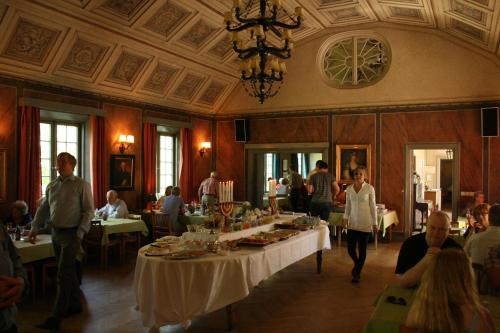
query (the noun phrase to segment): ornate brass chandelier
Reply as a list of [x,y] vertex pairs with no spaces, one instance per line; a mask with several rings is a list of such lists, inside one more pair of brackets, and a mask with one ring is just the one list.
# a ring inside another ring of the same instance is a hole
[[[258,0],[259,10],[256,17],[249,17],[255,0],[247,0],[244,7],[241,0],[233,0],[233,9],[225,14],[224,22],[228,31],[232,33],[232,47],[241,60],[240,65],[241,79],[243,86],[250,96],[258,98],[261,104],[268,98],[275,96],[279,90],[286,72],[286,66],[284,62],[277,60],[290,58],[293,45],[291,30],[299,28],[303,19],[302,7],[296,7],[294,15],[289,15],[281,5],[281,0]],[[273,46],[268,39],[271,30],[284,46]],[[249,37],[249,41],[242,38],[242,32],[246,32]],[[274,82],[279,82],[278,88],[273,88]]]

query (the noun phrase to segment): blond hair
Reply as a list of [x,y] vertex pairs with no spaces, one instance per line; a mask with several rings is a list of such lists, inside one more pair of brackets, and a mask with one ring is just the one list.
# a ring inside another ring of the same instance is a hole
[[434,255],[428,268],[423,275],[413,303],[406,321],[406,326],[432,333],[461,333],[464,329],[464,319],[461,307],[467,307],[470,311],[480,314],[484,313],[484,309],[480,303],[477,291],[473,270],[470,262],[464,251],[457,249],[445,249]]

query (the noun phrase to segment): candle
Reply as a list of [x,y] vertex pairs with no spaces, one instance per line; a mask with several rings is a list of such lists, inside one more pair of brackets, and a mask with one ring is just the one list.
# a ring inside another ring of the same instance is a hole
[[286,68],[286,64],[283,62],[281,63],[280,64],[280,72],[285,73],[287,72]]
[[232,34],[232,41],[238,42],[239,40],[238,33],[237,31],[233,31]]
[[233,181],[231,181],[230,184],[230,201],[232,202],[234,201],[233,192]]
[[222,192],[221,182],[219,182],[217,183],[218,189],[218,194],[219,202],[223,201],[222,200],[222,196],[221,198]]
[[302,19],[303,15],[303,11],[301,7],[296,7],[295,10],[295,14],[297,17],[301,17]]
[[232,13],[229,11],[225,13],[224,18],[224,23],[231,23],[232,21]]
[[240,0],[233,0],[233,7],[236,8],[240,8],[241,6]]
[[284,29],[283,34],[285,40],[290,40],[292,35],[291,30],[289,29]]

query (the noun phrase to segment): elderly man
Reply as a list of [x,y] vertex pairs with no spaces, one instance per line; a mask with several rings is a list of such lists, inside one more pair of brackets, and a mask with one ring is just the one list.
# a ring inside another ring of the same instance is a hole
[[426,232],[410,237],[404,241],[399,254],[396,269],[396,273],[400,279],[400,284],[404,287],[412,287],[419,283],[421,277],[428,266],[433,255],[445,248],[461,248],[461,246],[452,239],[448,237],[450,226],[450,220],[447,214],[441,211],[436,211],[431,214],[428,219]]
[[44,225],[44,221],[48,218],[52,227],[52,241],[58,266],[57,277],[57,289],[55,303],[51,314],[45,322],[36,327],[49,330],[57,330],[63,317],[82,312],[80,301],[80,291],[77,276],[75,261],[83,238],[90,228],[90,221],[94,214],[94,208],[90,184],[79,177],[74,176],[73,172],[77,162],[74,156],[64,151],[57,156],[57,168],[59,176],[47,185],[45,198],[36,213],[29,236],[30,241],[34,243],[40,228]]
[[464,248],[465,251],[471,259],[472,263],[483,265],[488,257],[488,253],[491,247],[500,246],[500,204],[493,204],[489,210],[489,227],[485,231],[472,235],[467,241]]
[[168,214],[169,221],[171,226],[173,226],[174,232],[179,233],[186,231],[186,226],[179,221],[178,218],[179,214],[184,215],[184,203],[182,197],[180,197],[180,188],[175,186],[172,190],[172,194],[166,198],[162,208],[161,207],[161,212]]
[[0,332],[5,333],[12,333],[17,332],[17,327],[15,323],[15,316],[17,312],[16,303],[21,296],[23,290],[26,290],[25,286],[28,280],[19,255],[18,251],[14,245],[4,226],[0,224],[0,319]]
[[104,207],[100,208],[97,212],[98,215],[103,217],[120,218],[126,218],[128,215],[128,211],[126,203],[122,200],[118,198],[118,193],[114,190],[108,191],[106,196],[107,198],[107,203]]
[[218,182],[217,177],[218,175],[216,171],[212,171],[210,174],[210,177],[202,181],[198,190],[198,195],[200,199],[201,204],[206,206],[209,210],[213,210],[215,204],[217,200],[217,184]]

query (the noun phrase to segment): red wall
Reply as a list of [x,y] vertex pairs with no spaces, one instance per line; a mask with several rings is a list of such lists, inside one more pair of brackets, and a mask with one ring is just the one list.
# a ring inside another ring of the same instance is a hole
[[[192,156],[193,162],[193,178],[192,187],[190,190],[191,195],[196,198],[198,196],[197,192],[200,184],[204,179],[208,177],[211,170],[213,155],[213,151],[216,145],[213,141],[212,130],[212,121],[194,118],[191,121],[193,128]],[[212,142],[212,149],[206,151],[202,158],[199,153],[201,143],[205,141]]]
[[18,156],[16,147],[17,147],[17,92],[16,88],[0,85],[0,149],[7,149],[6,163],[7,171],[7,179],[0,181],[1,182],[6,181],[6,200],[0,203],[0,216],[7,216],[10,212],[10,204],[17,199],[17,164]]
[[218,172],[221,180],[234,180],[234,200],[241,201],[246,199],[245,196],[245,157],[244,144],[235,141],[234,132],[234,121],[219,121],[217,124],[217,144],[216,165],[216,169]]
[[263,143],[287,143],[310,142],[324,142],[328,141],[328,116],[316,116],[314,117],[296,117],[261,119],[250,119],[250,139],[248,143],[256,144]]

